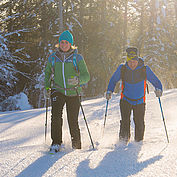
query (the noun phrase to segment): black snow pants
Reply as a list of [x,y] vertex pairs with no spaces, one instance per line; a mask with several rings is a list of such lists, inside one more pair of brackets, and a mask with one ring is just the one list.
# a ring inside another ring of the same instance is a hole
[[62,133],[63,117],[62,119],[63,109],[66,102],[67,119],[69,127],[71,138],[72,143],[72,147],[75,149],[81,149],[81,140],[80,131],[78,123],[78,117],[80,106],[79,96],[66,96],[59,92],[53,92],[53,94],[51,96],[52,109],[51,124],[51,132],[52,144],[59,144],[59,146],[62,142]]
[[130,138],[130,119],[132,109],[133,111],[133,118],[135,126],[135,138],[134,136],[135,141],[139,142],[139,141],[143,140],[145,128],[144,118],[145,112],[145,103],[142,104],[132,105],[125,100],[121,99],[120,101],[120,105],[121,117],[120,126],[119,139],[128,142]]

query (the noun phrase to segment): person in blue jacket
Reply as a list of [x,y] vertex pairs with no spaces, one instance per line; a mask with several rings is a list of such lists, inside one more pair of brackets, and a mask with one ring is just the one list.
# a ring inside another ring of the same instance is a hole
[[138,49],[135,47],[130,47],[126,49],[127,57],[127,61],[125,64],[121,64],[114,73],[109,82],[108,88],[107,89],[106,98],[107,100],[111,99],[112,94],[114,91],[117,82],[121,80],[122,80],[122,89],[120,103],[121,118],[120,125],[119,140],[128,143],[128,142],[130,138],[130,118],[131,112],[133,109],[133,118],[135,126],[135,141],[139,142],[143,140],[145,128],[144,118],[145,112],[145,100],[146,86],[147,86],[146,82],[147,80],[153,85],[155,89],[155,93],[157,97],[161,97],[162,95],[162,85],[160,81],[157,77],[152,71],[149,66],[145,66],[142,58],[138,57]]

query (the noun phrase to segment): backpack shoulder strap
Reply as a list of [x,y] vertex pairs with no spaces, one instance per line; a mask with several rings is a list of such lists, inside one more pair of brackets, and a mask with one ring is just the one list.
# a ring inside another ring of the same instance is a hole
[[79,73],[79,69],[77,63],[77,51],[75,49],[73,56],[73,65],[76,71]]
[[56,59],[54,55],[53,54],[49,57],[51,57],[51,65],[52,63],[51,72],[50,79],[49,79],[51,82],[51,89],[54,85],[54,77],[55,67],[55,63]]
[[143,73],[145,80],[147,80],[146,67],[144,64],[143,69]]
[[124,63],[121,68],[121,72],[120,77],[122,81],[124,81],[126,69],[126,67]]
[[121,68],[120,75],[121,81],[122,79],[121,90],[122,90],[121,95],[121,99],[123,99],[124,95],[124,93],[123,95],[124,91],[125,83],[124,84],[125,77],[126,67],[124,63]]
[[53,69],[56,61],[56,60],[55,56],[51,56],[52,63],[52,67]]
[[146,66],[144,64],[143,69],[143,74],[145,79],[147,92],[149,95],[149,87],[147,83],[147,79]]
[[55,71],[55,65],[56,59],[55,55],[52,54],[51,57],[52,69],[51,67],[52,73],[53,75]]

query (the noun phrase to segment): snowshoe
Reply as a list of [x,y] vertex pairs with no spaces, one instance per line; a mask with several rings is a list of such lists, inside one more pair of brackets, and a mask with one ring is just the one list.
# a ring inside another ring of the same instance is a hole
[[50,148],[50,152],[48,153],[53,154],[54,154],[60,151],[61,151],[61,145],[57,144],[53,144]]

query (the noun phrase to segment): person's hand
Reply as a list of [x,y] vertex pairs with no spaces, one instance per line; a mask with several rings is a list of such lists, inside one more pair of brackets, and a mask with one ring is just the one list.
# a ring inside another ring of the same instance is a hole
[[79,83],[79,78],[77,76],[73,76],[69,78],[68,81],[68,85],[78,85]]
[[51,94],[51,92],[50,88],[45,88],[44,91],[44,97],[47,99],[49,99]]
[[162,91],[163,90],[157,89],[153,92],[155,92],[156,97],[160,98],[162,95]]
[[112,98],[112,92],[111,91],[107,91],[106,95],[106,99],[109,100]]

